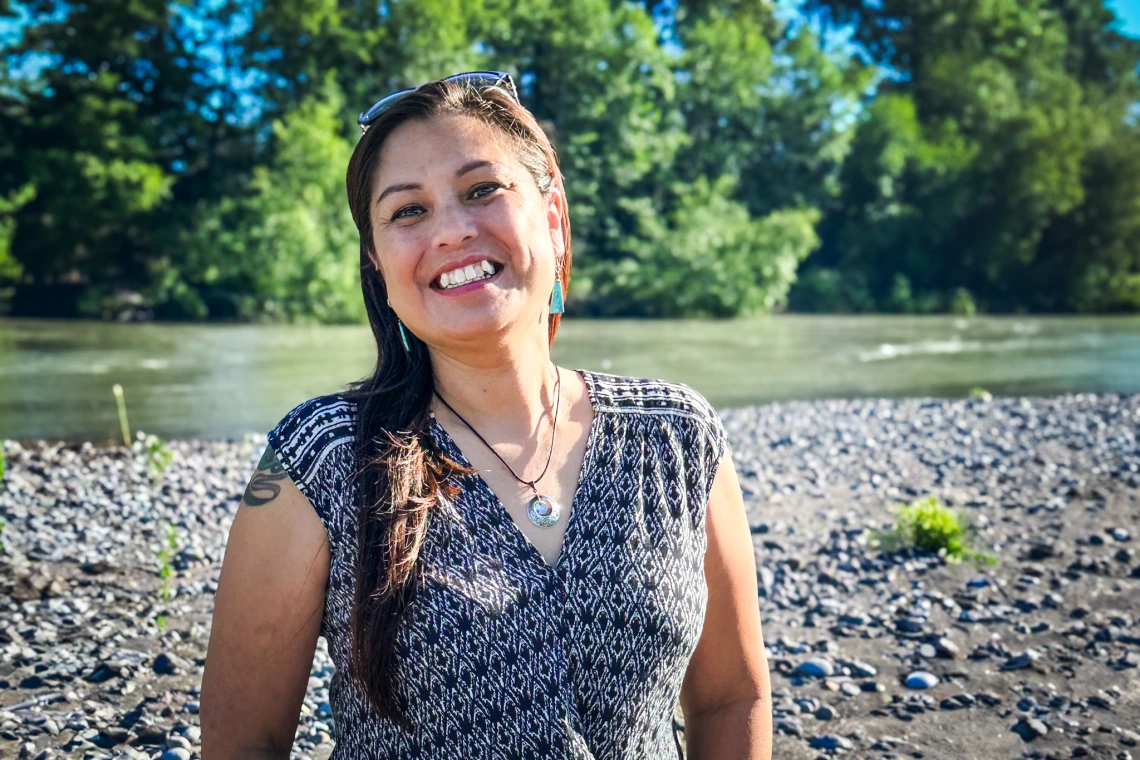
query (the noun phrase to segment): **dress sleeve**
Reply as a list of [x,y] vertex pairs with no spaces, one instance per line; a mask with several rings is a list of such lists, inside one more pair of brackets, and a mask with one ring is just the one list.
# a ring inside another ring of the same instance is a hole
[[692,438],[692,466],[690,470],[690,491],[698,508],[697,514],[700,523],[703,524],[713,482],[725,455],[728,451],[728,436],[722,419],[713,406],[700,393],[688,386],[684,386],[688,395],[689,406],[694,415],[696,422],[694,434]]
[[347,458],[339,455],[342,447],[353,445],[354,435],[350,403],[335,396],[325,396],[308,400],[295,407],[267,434],[268,441],[285,471],[327,525],[330,512],[337,502],[336,489],[346,486],[350,474],[344,469]]

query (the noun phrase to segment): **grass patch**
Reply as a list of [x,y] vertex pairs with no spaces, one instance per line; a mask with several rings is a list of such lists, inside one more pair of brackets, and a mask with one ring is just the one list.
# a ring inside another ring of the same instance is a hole
[[976,399],[987,402],[992,401],[993,397],[991,393],[983,387],[977,386],[970,389],[968,396],[972,399]]
[[969,560],[979,564],[996,565],[996,558],[992,553],[975,550],[972,546],[972,528],[966,519],[944,505],[936,496],[931,495],[907,505],[900,505],[895,508],[896,518],[895,525],[892,529],[875,533],[873,538],[883,551],[890,552],[909,547],[938,554],[951,562]]

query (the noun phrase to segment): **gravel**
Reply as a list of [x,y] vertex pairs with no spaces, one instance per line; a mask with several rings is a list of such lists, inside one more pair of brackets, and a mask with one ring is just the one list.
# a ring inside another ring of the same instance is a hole
[[[1140,528],[1140,396],[1074,395],[1045,399],[942,400],[928,399],[798,402],[723,410],[758,561],[758,588],[772,677],[776,756],[793,760],[845,754],[861,757],[1132,757],[1140,723],[1140,566],[1133,537]],[[7,473],[0,491],[0,516],[5,520],[0,557],[0,758],[200,758],[198,702],[214,593],[232,513],[265,443],[264,435],[237,440],[171,442],[172,462],[162,475],[149,472],[142,448],[5,441]],[[892,507],[931,494],[965,514],[975,527],[977,547],[997,556],[996,566],[976,566],[909,549],[885,555],[874,544],[875,533],[891,527]],[[327,696],[333,666],[322,639],[316,652],[292,756],[322,760],[331,753],[335,728]],[[158,572],[168,524],[177,530],[167,581]],[[922,671],[934,680],[921,690],[906,687]]]

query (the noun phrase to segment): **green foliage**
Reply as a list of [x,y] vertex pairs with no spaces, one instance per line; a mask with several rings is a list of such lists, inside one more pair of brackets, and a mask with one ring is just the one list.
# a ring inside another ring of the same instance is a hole
[[[829,11],[830,23],[786,25],[770,0],[681,0],[677,3],[531,0],[457,3],[453,0],[251,3],[246,0],[104,3],[28,0],[19,4],[32,22],[6,44],[0,66],[0,297],[33,312],[58,291],[57,312],[111,318],[151,313],[158,318],[361,321],[358,240],[344,198],[344,169],[358,133],[352,118],[382,95],[457,71],[494,68],[513,72],[525,103],[548,131],[562,161],[574,226],[575,270],[567,300],[569,313],[632,316],[735,316],[779,309],[910,313],[1032,310],[1094,312],[1140,310],[1140,42],[1113,30],[1113,13],[1098,0],[807,0],[805,12]],[[827,42],[833,29],[850,25],[872,61]]]
[[983,387],[975,386],[969,390],[969,398],[984,401],[991,401],[993,397],[989,391]]
[[[807,10],[829,10],[836,25],[854,24],[855,36],[879,62],[892,64],[903,76],[884,82],[859,123],[850,157],[843,167],[841,200],[821,223],[823,245],[806,265],[865,275],[877,309],[921,312],[933,308],[967,314],[977,309],[1071,311],[1135,310],[1140,304],[1140,128],[1133,109],[1140,98],[1140,42],[1112,30],[1113,14],[1102,3],[1079,0],[995,0],[991,2],[887,0],[874,4],[853,0],[809,0]],[[905,276],[910,293],[901,292],[899,276]]]
[[[2,535],[3,531],[6,526],[6,522],[0,517],[0,535]],[[0,552],[4,552],[5,548],[3,543],[4,542],[0,541]]]
[[0,196],[0,283],[18,280],[23,271],[23,267],[18,260],[13,257],[11,250],[11,242],[15,232],[16,224],[15,214],[35,198],[36,193],[34,184],[29,183],[5,196]]
[[595,293],[613,304],[636,305],[639,313],[654,316],[704,315],[717,317],[764,313],[781,304],[794,277],[797,265],[818,242],[813,227],[819,215],[812,209],[783,210],[761,219],[752,218],[743,205],[731,199],[732,181],[726,176],[713,185],[701,178],[691,185],[672,188],[679,201],[675,210],[663,220],[647,199],[623,202],[620,206],[637,219],[636,233],[627,240],[631,257],[597,266]]
[[953,314],[962,316],[971,317],[977,315],[977,307],[973,298],[967,289],[963,288],[957,288],[952,295],[949,311]]
[[[311,318],[324,322],[356,322],[365,318],[359,283],[359,239],[345,200],[344,173],[353,146],[337,133],[346,108],[342,97],[330,77],[324,90],[272,124],[276,151],[270,165],[256,168],[244,195],[235,198],[227,197],[203,209],[186,235],[177,261],[162,280],[159,298],[192,300],[196,288],[214,288],[238,293],[237,317]],[[198,314],[205,311],[198,303],[185,307]]]
[[[158,573],[160,580],[159,593],[162,604],[169,604],[171,597],[170,584],[169,580],[173,575],[172,558],[179,552],[179,535],[176,527],[165,523],[162,527],[163,544],[154,552],[159,565]],[[165,630],[167,620],[165,615],[158,614],[155,619],[160,632]]]
[[148,470],[153,480],[160,480],[173,458],[173,452],[165,441],[158,436],[138,431],[137,436],[141,450],[144,455]]
[[904,547],[912,547],[944,556],[949,562],[958,562],[965,559],[982,564],[994,564],[997,560],[991,554],[974,550],[970,545],[970,530],[965,520],[947,507],[936,497],[931,495],[907,505],[899,505],[896,509],[895,525],[893,529],[876,534],[875,539],[885,552],[895,551]]

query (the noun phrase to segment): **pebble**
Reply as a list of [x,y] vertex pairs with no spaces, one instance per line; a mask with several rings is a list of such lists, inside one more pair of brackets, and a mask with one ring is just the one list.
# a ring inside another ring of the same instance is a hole
[[779,733],[792,736],[803,739],[804,731],[802,723],[799,719],[793,718],[776,718],[773,723],[774,730]]
[[1002,666],[1002,670],[1018,670],[1031,667],[1041,657],[1038,653],[1032,649],[1028,649],[1023,652],[1007,660]]
[[1045,736],[1050,732],[1048,728],[1041,720],[1026,717],[1019,720],[1012,730],[1020,735],[1026,742]]
[[926,689],[931,688],[939,683],[939,679],[931,673],[926,671],[916,671],[908,675],[905,681],[905,685],[909,688],[914,689]]
[[811,658],[801,663],[797,668],[797,672],[802,675],[815,678],[824,678],[831,677],[835,672],[835,667],[830,659],[818,658]]
[[949,659],[957,658],[960,654],[960,648],[950,638],[942,636],[936,639],[933,644],[936,651],[937,656],[942,658]]
[[854,745],[850,740],[842,736],[835,734],[828,734],[814,737],[810,741],[810,746],[817,749],[834,750],[849,750],[853,749]]
[[907,617],[899,619],[896,623],[898,630],[905,633],[915,634],[922,633],[925,627],[923,621],[919,619]]

